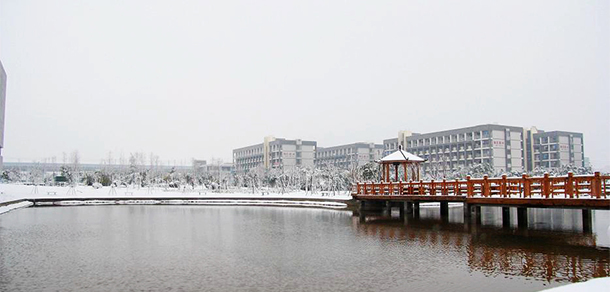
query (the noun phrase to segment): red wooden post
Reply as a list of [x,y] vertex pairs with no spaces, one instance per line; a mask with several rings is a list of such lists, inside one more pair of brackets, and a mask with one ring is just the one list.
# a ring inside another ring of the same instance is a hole
[[430,185],[429,183],[430,189],[430,195],[435,195],[435,184],[434,180],[431,180]]
[[454,189],[454,195],[459,196],[461,195],[461,191],[459,181],[458,179],[455,180]]
[[421,179],[419,182],[419,191],[418,195],[424,195],[423,188],[423,182]]
[[407,182],[408,180],[408,174],[407,167],[407,163],[405,163],[407,162],[403,163],[404,173],[404,181]]
[[398,166],[398,164],[393,165],[395,166],[395,181],[399,181]]
[[526,198],[530,197],[531,194],[530,183],[528,176],[525,174],[522,175],[523,194],[524,198]]
[[600,172],[596,172],[595,171],[594,176],[591,181],[591,197],[598,198],[598,199],[601,198],[601,191],[602,193],[601,186],[601,181]]
[[391,178],[390,177],[390,169],[389,164],[386,164],[386,182],[390,182]]
[[488,176],[484,174],[482,188],[483,196],[485,197],[489,197],[490,193],[490,188],[488,180]]
[[446,180],[443,177],[442,185],[441,189],[442,195],[448,195],[447,186]]
[[399,183],[399,195],[403,195],[403,183],[401,180]]
[[574,186],[573,188],[574,181],[573,174],[572,172],[568,172],[567,178],[564,187],[566,196],[570,198],[573,198],[574,194]]
[[543,179],[542,188],[542,192],[545,198],[549,198],[550,192],[550,185],[549,174],[547,173],[545,173]]
[[414,190],[413,186],[414,182],[411,180],[409,183],[408,191],[409,195],[413,195],[414,194]]
[[503,197],[507,197],[507,178],[506,174],[503,174],[500,188],[500,193]]
[[467,187],[467,197],[472,197],[473,195],[473,186],[471,181],[471,177],[469,176],[466,177],[467,183],[466,181]]

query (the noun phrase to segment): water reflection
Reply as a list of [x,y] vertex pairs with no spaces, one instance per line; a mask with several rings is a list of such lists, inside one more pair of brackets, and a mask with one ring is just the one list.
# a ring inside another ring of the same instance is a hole
[[557,231],[551,226],[527,230],[505,229],[484,217],[482,225],[465,224],[452,207],[449,220],[434,219],[439,209],[421,210],[421,219],[409,218],[406,222],[396,216],[368,215],[360,218],[347,211],[295,208],[211,206],[80,206],[74,207],[31,208],[16,210],[0,216],[0,291],[169,291],[225,291],[248,290],[271,291],[490,291],[538,291],[546,287],[608,275],[608,250],[595,248],[599,243],[599,233],[583,234],[573,231]]
[[[574,222],[573,213],[551,212],[547,210],[535,210],[536,218],[530,229],[510,229],[502,228],[501,217],[493,210],[487,210],[481,221],[487,225],[473,223],[455,214],[443,220],[432,210],[421,210],[420,218],[412,217],[400,218],[392,214],[356,214],[352,219],[352,226],[359,234],[386,240],[404,241],[409,245],[431,246],[440,250],[454,250],[466,254],[469,268],[473,271],[478,271],[488,276],[521,276],[549,282],[576,282],[598,277],[605,277],[610,274],[609,255],[609,248],[596,246],[597,233],[582,233],[580,228]],[[548,220],[552,216],[554,224],[535,224],[540,219]]]

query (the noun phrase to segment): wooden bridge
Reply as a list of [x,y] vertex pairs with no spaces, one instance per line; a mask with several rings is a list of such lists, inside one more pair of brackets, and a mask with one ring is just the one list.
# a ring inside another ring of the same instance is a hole
[[465,208],[464,215],[469,218],[473,212],[480,221],[480,206],[495,206],[502,207],[508,225],[510,221],[510,214],[509,207],[518,207],[517,213],[519,225],[527,225],[527,208],[576,208],[583,209],[584,230],[590,229],[592,209],[610,210],[610,176],[602,176],[598,171],[594,175],[580,175],[576,176],[570,173],[566,176],[551,177],[547,174],[541,177],[530,177],[526,175],[519,177],[508,177],[504,175],[499,178],[474,178],[468,177],[464,180],[420,181],[389,181],[388,176],[384,174],[384,181],[358,183],[353,186],[352,196],[360,202],[361,210],[378,210],[384,208],[400,207],[401,215],[404,211],[408,213],[417,212],[420,202],[440,202],[441,216],[448,215],[448,202],[462,202]]

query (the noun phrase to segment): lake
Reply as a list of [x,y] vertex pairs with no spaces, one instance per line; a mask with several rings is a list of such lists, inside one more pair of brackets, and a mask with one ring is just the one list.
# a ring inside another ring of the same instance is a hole
[[582,233],[579,223],[580,212],[572,210],[530,210],[530,229],[502,229],[501,214],[498,208],[483,208],[481,225],[463,223],[461,208],[450,208],[449,220],[440,220],[437,208],[422,208],[420,218],[401,218],[394,214],[353,215],[352,211],[298,208],[227,206],[76,206],[72,207],[40,207],[15,210],[0,216],[0,291],[80,290],[99,291],[151,290],[196,291],[451,291],[533,291],[610,274],[608,226],[610,220],[609,211],[595,211],[593,234]]

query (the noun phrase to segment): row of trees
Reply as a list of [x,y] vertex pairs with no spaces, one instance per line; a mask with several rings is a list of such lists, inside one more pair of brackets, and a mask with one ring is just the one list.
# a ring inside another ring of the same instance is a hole
[[[371,162],[359,167],[348,170],[329,165],[317,168],[299,167],[266,169],[262,167],[252,169],[246,173],[232,173],[220,171],[214,172],[204,171],[196,167],[179,169],[173,168],[164,168],[154,164],[144,165],[144,159],[142,155],[131,155],[128,166],[120,167],[109,165],[103,165],[97,170],[82,170],[77,163],[65,164],[60,167],[58,171],[46,171],[41,168],[33,167],[26,171],[22,171],[15,169],[4,169],[0,178],[5,182],[17,182],[49,185],[55,183],[58,176],[64,178],[67,184],[95,185],[139,188],[144,187],[178,188],[224,190],[233,190],[238,189],[249,192],[278,192],[282,193],[298,190],[315,193],[322,192],[337,192],[349,190],[352,184],[358,181],[378,181],[381,177],[379,164]],[[440,173],[430,172],[423,175],[422,179],[426,180],[455,179],[463,179],[467,176],[480,177],[487,175],[491,177],[506,174],[510,176],[521,176],[523,172],[496,172],[490,164],[478,164],[468,167],[462,167],[449,173]],[[537,169],[527,174],[535,176],[540,176],[547,172],[553,175],[565,175],[569,172],[579,175],[591,173],[591,169],[571,166],[563,166],[556,169]]]

